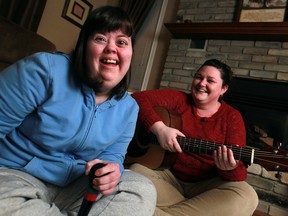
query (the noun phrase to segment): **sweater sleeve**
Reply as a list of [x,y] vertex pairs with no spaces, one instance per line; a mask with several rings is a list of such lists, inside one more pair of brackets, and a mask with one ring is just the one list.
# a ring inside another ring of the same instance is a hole
[[4,137],[7,134],[15,128],[20,125],[24,118],[36,109],[45,100],[47,93],[49,85],[50,80],[49,75],[50,66],[49,61],[46,54],[42,53],[38,53],[21,60],[12,65],[0,73],[0,123],[1,127],[0,134],[0,138]]
[[[160,90],[150,90],[139,92],[133,93],[132,96],[137,102],[140,108],[138,117],[139,121],[143,124],[146,129],[149,130],[152,125],[156,122],[161,120],[161,119],[154,110],[153,108],[159,106],[161,106],[169,110],[177,110],[179,113],[179,107],[181,107],[181,104],[185,103],[187,99],[187,94],[183,92],[175,90],[169,89],[164,89]],[[166,96],[169,95],[169,97]]]
[[[236,109],[231,109],[230,115],[228,117],[229,121],[227,121],[228,126],[227,127],[226,140],[226,144],[235,146],[240,147],[246,147],[246,131],[243,119],[239,111],[235,110]],[[239,160],[239,164],[238,164],[237,168],[231,171],[226,171],[218,170],[219,175],[224,179],[232,181],[242,181],[246,179],[247,177],[247,170],[246,165],[241,161],[243,160]]]

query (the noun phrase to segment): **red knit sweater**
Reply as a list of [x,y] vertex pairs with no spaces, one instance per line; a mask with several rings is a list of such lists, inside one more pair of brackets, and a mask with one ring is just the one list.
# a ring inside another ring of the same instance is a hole
[[[174,110],[182,116],[182,127],[181,132],[185,134],[185,136],[217,143],[219,144],[232,145],[240,147],[246,147],[246,132],[243,120],[240,112],[227,104],[223,101],[221,101],[221,106],[217,112],[212,116],[208,118],[199,117],[194,110],[192,95],[179,91],[166,89],[168,90],[152,90],[133,93],[132,96],[137,102],[140,108],[139,115],[139,120],[148,130],[156,121],[162,120],[152,108],[156,106],[162,106],[169,110]],[[245,180],[247,176],[247,168],[241,160],[239,166],[235,169],[231,171],[220,171],[215,165],[212,155],[209,155],[201,153],[197,154],[186,151],[182,153],[178,154],[176,161],[171,168],[172,173],[178,178],[184,181],[191,181],[193,182],[214,177],[218,175],[226,180],[237,181]]]

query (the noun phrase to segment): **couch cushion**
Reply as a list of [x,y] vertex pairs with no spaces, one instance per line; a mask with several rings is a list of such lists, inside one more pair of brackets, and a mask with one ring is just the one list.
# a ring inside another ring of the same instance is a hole
[[6,67],[20,59],[36,52],[43,51],[51,52],[56,51],[56,47],[53,43],[41,36],[33,32],[26,30],[0,16],[0,72]]

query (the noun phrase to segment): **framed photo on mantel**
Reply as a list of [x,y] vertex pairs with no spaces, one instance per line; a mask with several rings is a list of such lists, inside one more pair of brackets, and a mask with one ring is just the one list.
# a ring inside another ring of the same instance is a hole
[[89,13],[91,12],[93,5],[86,0],[65,0],[65,3],[64,8],[62,12],[62,17],[66,19],[80,28],[81,28],[85,21]]
[[282,22],[286,21],[286,19],[287,13],[286,15],[287,4],[288,0],[239,0],[238,11],[237,9],[236,16],[236,21],[241,22]]

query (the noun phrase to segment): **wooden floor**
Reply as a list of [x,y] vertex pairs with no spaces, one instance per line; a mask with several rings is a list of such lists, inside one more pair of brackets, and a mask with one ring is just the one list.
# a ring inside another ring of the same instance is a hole
[[269,216],[267,213],[261,212],[257,210],[256,210],[253,215],[254,216]]

